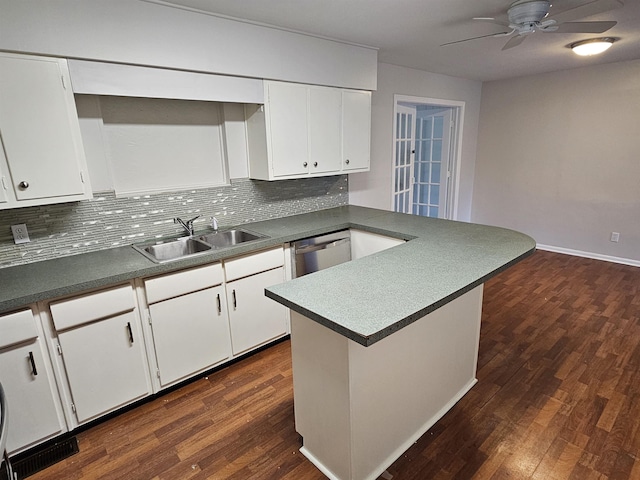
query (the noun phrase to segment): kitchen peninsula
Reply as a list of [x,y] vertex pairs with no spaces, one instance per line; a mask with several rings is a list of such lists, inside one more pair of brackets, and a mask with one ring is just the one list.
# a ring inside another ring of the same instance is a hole
[[[343,479],[375,478],[455,403],[475,382],[483,282],[535,251],[535,242],[526,235],[500,228],[402,214],[354,206],[345,206],[242,225],[263,236],[258,240],[167,263],[155,263],[128,246],[0,269],[0,313],[29,315],[28,321],[37,325],[32,336],[42,336],[40,320],[47,325],[50,348],[55,354],[56,337],[49,314],[50,305],[64,305],[69,295],[119,294],[122,286],[142,288],[140,279],[191,271],[223,262],[242,256],[258,254],[297,240],[349,228],[398,239],[406,243],[335,267],[267,288],[266,295],[292,309],[292,341],[296,428],[305,441],[301,451],[329,477]],[[142,328],[133,316],[129,324],[125,341]],[[72,418],[69,394],[54,403],[63,403],[67,418]],[[147,308],[142,293],[127,309]],[[63,366],[54,368],[57,381],[65,385]],[[139,359],[153,359],[153,346],[147,335],[149,354]],[[69,431],[77,424],[67,420]],[[155,368],[142,368],[155,374]]]
[[475,383],[481,317],[483,284],[487,279],[532,253],[536,246],[532,238],[513,231],[492,227],[388,213],[370,219],[382,231],[395,231],[413,239],[406,244],[267,289],[266,295],[290,308],[296,430],[304,438],[301,452],[330,479],[374,480],[455,404]]

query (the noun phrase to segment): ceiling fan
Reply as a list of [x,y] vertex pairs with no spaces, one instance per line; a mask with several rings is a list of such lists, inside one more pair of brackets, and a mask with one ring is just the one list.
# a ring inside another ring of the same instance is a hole
[[503,47],[502,51],[518,46],[525,40],[527,36],[537,31],[548,33],[602,33],[615,26],[617,22],[613,21],[574,22],[569,20],[582,18],[601,13],[622,6],[622,0],[593,0],[555,15],[548,16],[551,6],[550,0],[518,0],[511,4],[507,12],[508,22],[490,17],[476,17],[472,20],[490,22],[505,27],[510,30],[446,43],[440,46],[450,45],[477,39],[489,37],[511,37]]

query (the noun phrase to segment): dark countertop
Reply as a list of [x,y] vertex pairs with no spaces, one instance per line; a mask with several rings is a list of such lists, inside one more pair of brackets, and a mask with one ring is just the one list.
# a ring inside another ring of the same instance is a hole
[[412,241],[391,249],[267,289],[266,295],[363,345],[370,345],[450,301],[535,251],[535,241],[526,235],[511,230],[468,223],[426,218],[355,206],[345,206],[316,212],[243,225],[241,227],[270,237],[178,261],[156,264],[128,246],[0,269],[0,313],[12,311],[36,302],[117,284],[134,278],[151,276],[222,260],[304,238],[347,228],[354,228]]

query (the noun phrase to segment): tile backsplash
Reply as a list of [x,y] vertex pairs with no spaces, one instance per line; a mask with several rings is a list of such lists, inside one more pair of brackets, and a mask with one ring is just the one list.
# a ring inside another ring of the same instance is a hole
[[[92,200],[34,207],[28,207],[0,211],[0,268],[120,246],[180,234],[183,229],[172,222],[174,217],[186,219],[201,215],[194,223],[196,230],[206,228],[210,223],[210,216],[218,217],[220,228],[314,211],[348,204],[348,175],[268,182],[246,179],[232,180],[229,186],[118,198],[111,192],[96,193]],[[10,226],[23,223],[27,225],[31,243],[15,245]]]

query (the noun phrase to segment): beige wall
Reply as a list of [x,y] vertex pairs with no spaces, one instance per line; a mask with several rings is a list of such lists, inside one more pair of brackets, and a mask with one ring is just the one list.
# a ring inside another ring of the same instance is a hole
[[481,82],[447,76],[381,63],[378,67],[378,90],[372,93],[371,160],[371,172],[350,175],[349,181],[350,199],[351,204],[391,210],[392,206],[391,201],[393,145],[393,119],[395,94],[465,102],[465,117],[463,127],[463,138],[458,209],[458,219],[468,221],[470,217],[481,88]]
[[[473,200],[472,221],[513,228],[533,236],[539,244],[611,259],[630,259],[640,266],[640,60],[485,83],[483,88]],[[620,243],[613,243],[609,241],[612,230],[620,233]]]

